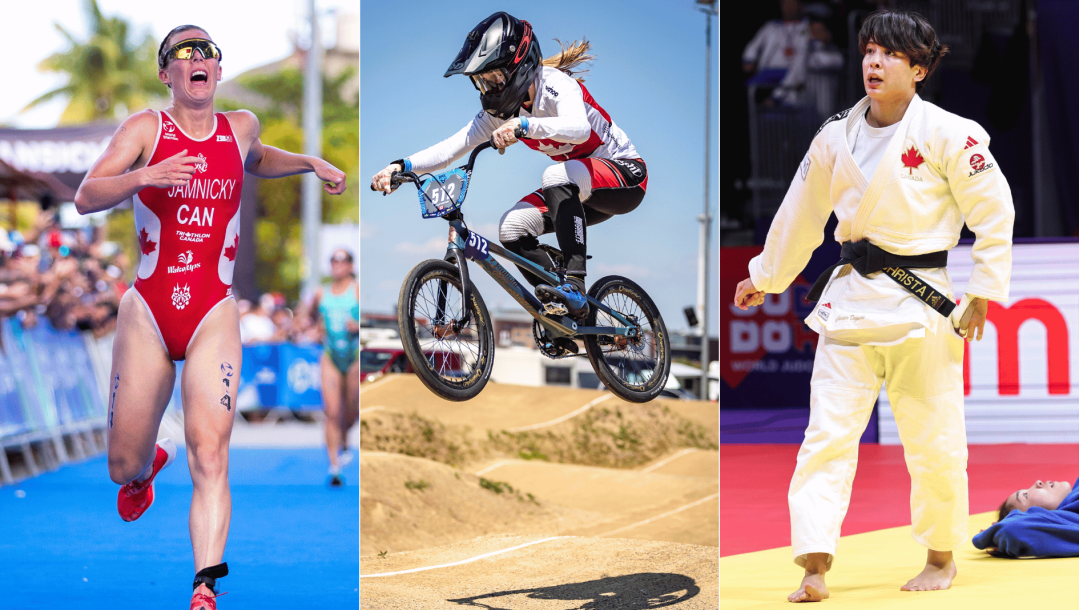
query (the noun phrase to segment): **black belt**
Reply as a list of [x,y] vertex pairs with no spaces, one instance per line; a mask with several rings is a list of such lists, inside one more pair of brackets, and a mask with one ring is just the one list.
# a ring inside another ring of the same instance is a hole
[[912,268],[941,268],[947,266],[947,250],[912,256],[894,255],[864,240],[857,242],[846,242],[842,244],[841,260],[830,267],[818,277],[806,298],[810,303],[818,301],[834,270],[841,265],[851,264],[858,273],[864,276],[883,271],[886,275],[945,317],[950,315],[956,304],[913,273],[908,270]]

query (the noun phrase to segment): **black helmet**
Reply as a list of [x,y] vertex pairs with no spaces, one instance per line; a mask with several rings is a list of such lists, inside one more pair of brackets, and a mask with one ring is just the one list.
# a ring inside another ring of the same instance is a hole
[[497,12],[481,22],[470,31],[462,48],[444,75],[464,74],[470,77],[474,85],[481,93],[482,108],[493,116],[504,120],[517,116],[522,105],[528,99],[528,90],[542,61],[540,48],[527,21],[519,20],[504,12]]

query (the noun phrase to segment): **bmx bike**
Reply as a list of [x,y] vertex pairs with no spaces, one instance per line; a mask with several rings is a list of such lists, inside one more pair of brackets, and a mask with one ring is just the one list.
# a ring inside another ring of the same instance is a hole
[[531,271],[553,287],[566,282],[562,252],[550,246],[540,245],[552,259],[553,268],[545,268],[508,250],[467,228],[461,211],[478,153],[495,146],[490,140],[474,148],[466,165],[435,175],[404,171],[391,174],[391,188],[409,182],[417,186],[422,217],[444,219],[450,224],[448,246],[444,260],[430,259],[417,264],[403,281],[398,300],[398,321],[405,354],[422,383],[438,396],[457,402],[477,397],[491,376],[495,347],[494,329],[483,299],[469,278],[469,260],[475,262],[532,316],[534,341],[545,356],[556,359],[577,356],[576,338],[583,341],[588,358],[599,379],[615,395],[635,403],[651,401],[664,389],[670,370],[670,343],[663,320],[653,301],[638,284],[622,276],[606,276],[593,283],[586,296],[590,308],[583,318],[573,318],[560,303],[542,303],[494,258],[498,256]]

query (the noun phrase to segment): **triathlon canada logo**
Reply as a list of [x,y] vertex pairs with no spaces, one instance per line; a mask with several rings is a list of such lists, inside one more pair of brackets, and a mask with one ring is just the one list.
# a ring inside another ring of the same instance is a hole
[[179,310],[184,309],[189,304],[191,297],[189,287],[186,283],[182,288],[178,285],[175,286],[172,296],[173,305]]
[[195,170],[201,173],[206,172],[208,168],[208,164],[206,159],[202,153],[199,153],[197,156],[201,161],[195,164]]
[[202,243],[206,239],[210,237],[211,234],[180,231],[176,231],[176,235],[180,241],[186,241],[198,243]]
[[177,273],[182,273],[195,270],[201,267],[201,263],[192,263],[193,259],[193,252],[189,249],[187,252],[179,254],[178,257],[179,266],[169,266],[167,270],[168,274]]

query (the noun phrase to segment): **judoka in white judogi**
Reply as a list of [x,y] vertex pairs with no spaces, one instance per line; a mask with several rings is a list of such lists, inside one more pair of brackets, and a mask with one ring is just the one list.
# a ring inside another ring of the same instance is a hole
[[[864,277],[847,265],[837,268],[806,323],[820,334],[811,384],[811,417],[789,492],[795,562],[804,567],[807,553],[835,553],[855,471],[858,443],[884,379],[894,409],[912,480],[911,509],[914,540],[935,551],[950,551],[968,540],[968,511],[962,377],[963,339],[953,330],[965,308],[962,304],[952,315],[952,323],[883,273]],[[909,256],[950,249],[957,244],[963,222],[977,235],[972,253],[975,263],[963,304],[975,296],[998,301],[1007,301],[1014,213],[1009,186],[989,149],[989,137],[977,123],[950,113],[914,95],[900,123],[876,129],[866,123],[870,97],[830,119],[817,134],[771,226],[764,251],[748,265],[752,284],[761,292],[782,293],[803,268],[822,239],[823,229],[831,211],[838,217],[835,239],[840,242],[867,241],[892,253]],[[916,275],[953,300],[955,296],[946,269],[914,269]]]

